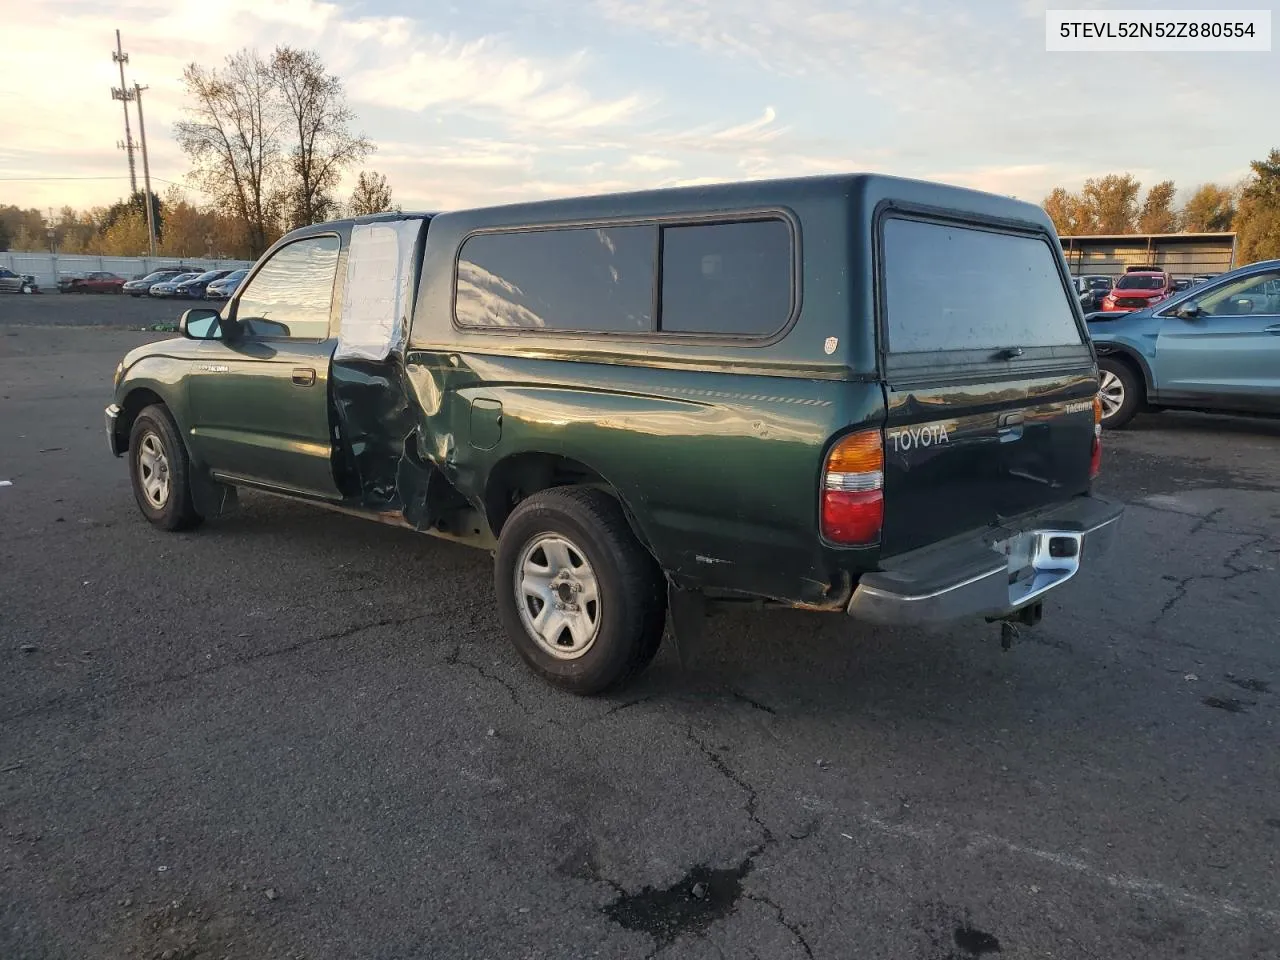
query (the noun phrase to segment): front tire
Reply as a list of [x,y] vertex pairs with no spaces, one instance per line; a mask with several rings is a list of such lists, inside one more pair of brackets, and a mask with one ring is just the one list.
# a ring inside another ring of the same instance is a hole
[[194,508],[190,484],[191,467],[188,455],[172,416],[163,405],[151,405],[142,410],[133,423],[130,434],[129,459],[133,491],[140,510],[149,522],[166,531],[177,531],[194,528],[204,519]]
[[635,537],[617,500],[601,490],[583,487],[563,487],[535,493],[517,506],[502,529],[495,561],[495,584],[500,619],[514,646],[531,668],[551,684],[579,695],[595,695],[624,684],[646,667],[658,650],[665,626],[666,598],[664,576],[653,558]]
[[1145,403],[1145,390],[1140,378],[1128,363],[1109,357],[1099,358],[1100,387],[1099,394],[1103,410],[1102,425],[1105,430],[1121,429],[1129,423]]

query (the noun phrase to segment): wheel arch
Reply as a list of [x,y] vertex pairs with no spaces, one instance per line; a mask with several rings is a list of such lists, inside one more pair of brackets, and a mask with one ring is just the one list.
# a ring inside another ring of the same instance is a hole
[[172,416],[172,409],[163,396],[149,385],[140,383],[129,387],[120,404],[120,412],[115,425],[117,444],[118,449],[122,452],[128,451],[130,437],[133,425],[141,411],[150,405],[161,405],[166,407]]
[[1146,395],[1143,400],[1150,400],[1154,394],[1155,386],[1151,369],[1145,357],[1137,350],[1126,344],[1113,342],[1095,344],[1095,350],[1099,359],[1112,359],[1126,363],[1136,371],[1141,377]]
[[516,506],[530,495],[560,486],[587,486],[599,489],[613,497],[618,501],[633,533],[648,552],[653,555],[651,542],[630,505],[618,486],[591,465],[572,457],[541,451],[524,451],[509,454],[495,463],[485,478],[483,497],[484,512],[492,534],[497,537]]

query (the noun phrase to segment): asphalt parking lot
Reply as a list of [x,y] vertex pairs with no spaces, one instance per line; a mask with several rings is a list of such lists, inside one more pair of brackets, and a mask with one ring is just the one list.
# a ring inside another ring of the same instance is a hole
[[[609,699],[572,699],[532,678],[499,632],[487,555],[418,535],[251,494],[234,515],[187,535],[166,535],[144,523],[131,498],[126,464],[108,456],[100,425],[114,364],[128,347],[162,334],[74,325],[44,296],[0,299],[0,482],[0,617],[0,958],[39,958],[762,958],[1275,958],[1280,942],[1280,423],[1188,415],[1148,416],[1105,440],[1103,492],[1129,503],[1121,546],[1048,603],[1044,622],[1003,653],[995,627],[969,625],[936,634],[867,629],[834,615],[745,610],[719,614],[696,662],[682,669],[668,645],[638,684]],[[127,328],[110,297],[73,308]],[[124,299],[124,310],[181,307]]]
[[99,294],[60,294],[55,291],[32,295],[0,294],[0,324],[31,325],[69,327],[105,327],[137,330],[161,323],[175,323],[185,309],[195,306],[221,306],[211,301],[198,301]]

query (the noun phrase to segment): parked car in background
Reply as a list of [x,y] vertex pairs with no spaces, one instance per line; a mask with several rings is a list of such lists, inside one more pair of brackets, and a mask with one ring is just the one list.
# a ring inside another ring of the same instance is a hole
[[1122,428],[1138,411],[1170,408],[1280,415],[1280,259],[1249,265],[1189,289],[1153,307],[1126,313],[1099,313],[1086,318],[1098,358],[1104,428]]
[[169,298],[176,297],[179,285],[194,279],[201,274],[194,272],[190,272],[177,275],[168,280],[153,284],[149,289],[149,296],[159,298]]
[[118,275],[105,271],[92,271],[82,275],[69,278],[59,282],[59,288],[61,292],[72,293],[101,293],[120,294],[123,290],[126,280]]
[[182,299],[199,299],[203,298],[209,283],[224,277],[231,271],[227,270],[211,270],[200,274],[192,279],[179,283],[175,280],[176,285],[175,295]]
[[1173,292],[1173,279],[1167,272],[1142,270],[1127,272],[1117,279],[1115,286],[1102,300],[1102,310],[1113,312],[1124,312],[1146,308],[1167,299]]
[[123,285],[123,290],[132,296],[139,297],[148,295],[151,286],[157,283],[169,281],[181,275],[183,271],[173,270],[163,270],[150,273],[140,279],[130,280]]
[[1111,291],[1114,278],[1106,275],[1086,275],[1079,278],[1087,284],[1087,289],[1081,296],[1082,309],[1087,313],[1102,309],[1102,303],[1107,294]]
[[1079,300],[1082,310],[1088,312],[1086,305],[1089,288],[1087,282],[1083,277],[1073,276],[1071,279],[1071,284],[1074,292]]
[[205,298],[209,300],[226,300],[232,295],[248,273],[248,269],[239,269],[229,273],[224,277],[208,284],[205,293]]
[[20,274],[7,268],[0,267],[0,292],[34,294],[40,291],[33,275],[27,274]]

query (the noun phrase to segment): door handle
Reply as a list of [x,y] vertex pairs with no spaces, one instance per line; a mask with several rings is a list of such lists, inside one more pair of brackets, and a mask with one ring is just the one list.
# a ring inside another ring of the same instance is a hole
[[299,367],[292,370],[292,380],[295,385],[306,386],[310,386],[314,384],[316,380],[316,371],[312,368],[307,368]]
[[1016,411],[999,416],[997,423],[998,440],[1002,443],[1012,442],[1021,439],[1023,432],[1025,416],[1022,412]]

